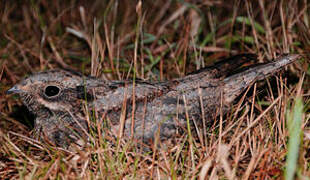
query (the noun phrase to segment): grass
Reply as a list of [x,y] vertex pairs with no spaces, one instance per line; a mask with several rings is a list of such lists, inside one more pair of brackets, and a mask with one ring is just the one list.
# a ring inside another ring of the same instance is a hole
[[[171,179],[305,179],[310,176],[309,136],[310,102],[309,59],[310,35],[309,2],[292,0],[267,2],[262,0],[252,1],[234,1],[229,4],[225,1],[145,1],[42,1],[3,1],[0,5],[0,80],[1,97],[0,103],[0,179],[138,179],[142,178]],[[109,130],[97,128],[98,124],[94,123],[92,144],[85,149],[72,152],[52,147],[29,138],[33,126],[28,124],[33,120],[25,111],[19,111],[22,105],[18,98],[6,95],[4,92],[23,77],[34,72],[48,69],[69,67],[86,74],[106,79],[118,79],[137,78],[155,81],[176,78],[212,63],[221,58],[245,52],[258,54],[258,62],[265,62],[274,58],[283,53],[298,53],[304,55],[304,59],[290,66],[282,73],[256,84],[246,91],[228,114],[219,116],[214,122],[205,125],[204,129],[194,129],[202,135],[195,139],[191,131],[166,143],[156,142],[160,145],[149,152],[139,151],[134,143],[125,141],[120,137],[118,142],[109,139]]]
[[[301,126],[303,122],[303,104],[301,95],[300,90],[302,89],[298,89],[299,92],[297,94],[298,96],[296,97],[292,111],[288,111],[288,113],[287,118],[288,122],[289,140],[288,145],[288,149],[285,174],[285,179],[289,180],[294,179],[295,174],[296,170],[298,167],[298,162],[297,164],[299,153],[299,149],[301,144],[302,132],[302,128]],[[300,83],[301,84],[302,82],[302,78]]]

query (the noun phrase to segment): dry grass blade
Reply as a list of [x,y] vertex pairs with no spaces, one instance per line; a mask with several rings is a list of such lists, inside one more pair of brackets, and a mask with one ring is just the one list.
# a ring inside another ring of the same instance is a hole
[[281,98],[281,96],[280,96],[273,102],[272,103],[263,113],[262,113],[252,122],[247,126],[247,128],[240,133],[238,135],[235,139],[232,140],[230,144],[233,144],[241,138],[239,137],[241,137],[251,129],[254,125],[258,123],[258,122],[267,112],[271,110],[273,106],[277,104]]

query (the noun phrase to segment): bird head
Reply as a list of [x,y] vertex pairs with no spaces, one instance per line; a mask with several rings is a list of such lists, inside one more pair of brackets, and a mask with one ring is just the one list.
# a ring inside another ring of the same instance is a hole
[[25,78],[8,90],[6,94],[18,94],[21,98],[22,101],[32,113],[36,115],[35,124],[34,135],[36,138],[41,140],[46,139],[57,145],[64,146],[69,145],[76,134],[85,134],[84,132],[87,128],[87,124],[85,120],[85,116],[83,114],[83,103],[88,96],[89,100],[91,96],[85,90],[85,82],[88,80],[80,74],[72,71],[62,70],[56,69],[37,73]]

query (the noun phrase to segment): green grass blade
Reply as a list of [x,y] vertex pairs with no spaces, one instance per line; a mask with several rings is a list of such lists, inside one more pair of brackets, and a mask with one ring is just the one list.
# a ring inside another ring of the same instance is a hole
[[297,97],[295,101],[295,104],[293,108],[293,112],[289,112],[288,117],[289,135],[288,150],[286,162],[285,177],[286,180],[293,180],[294,178],[295,172],[297,168],[298,159],[300,142],[301,140],[301,132],[302,134],[301,128],[303,113],[303,104],[302,99],[301,97]]

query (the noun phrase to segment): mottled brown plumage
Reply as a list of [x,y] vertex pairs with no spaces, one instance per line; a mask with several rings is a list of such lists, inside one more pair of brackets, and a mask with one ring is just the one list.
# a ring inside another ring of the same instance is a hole
[[[285,55],[268,64],[258,65],[242,72],[231,75],[232,71],[236,69],[249,60],[255,59],[253,55],[240,55],[220,62],[211,67],[205,68],[182,78],[177,79],[165,82],[149,82],[138,80],[132,81],[128,80],[124,81],[106,81],[91,77],[87,77],[75,72],[64,70],[52,70],[37,73],[23,80],[10,89],[7,93],[15,93],[19,94],[24,104],[36,115],[35,124],[34,136],[41,140],[47,140],[58,146],[67,147],[72,143],[81,138],[87,138],[88,126],[86,119],[86,115],[96,111],[97,121],[108,120],[112,132],[118,133],[121,128],[122,111],[125,122],[123,133],[127,137],[132,136],[132,130],[135,138],[148,142],[149,140],[153,139],[156,132],[160,132],[160,138],[165,139],[174,136],[177,131],[185,127],[186,121],[186,112],[188,112],[191,121],[194,117],[197,123],[202,123],[201,110],[203,106],[206,121],[212,120],[216,111],[219,107],[222,99],[224,113],[230,109],[230,105],[234,102],[235,98],[241,94],[243,90],[256,81],[264,78],[298,59],[299,55]],[[200,102],[200,96],[202,99],[202,105]],[[132,112],[132,107],[136,108]],[[134,121],[133,129],[131,128]]]

